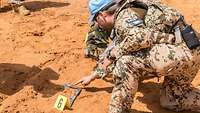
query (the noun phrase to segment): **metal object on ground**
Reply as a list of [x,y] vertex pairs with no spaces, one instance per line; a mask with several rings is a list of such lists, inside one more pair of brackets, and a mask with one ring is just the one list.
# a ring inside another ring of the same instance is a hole
[[70,109],[72,109],[72,107],[76,99],[80,94],[82,90],[81,88],[76,86],[69,83],[65,83],[67,84],[64,84],[64,88],[66,89],[69,88],[74,89],[74,93],[71,97],[70,95],[70,101],[69,106],[70,104]]

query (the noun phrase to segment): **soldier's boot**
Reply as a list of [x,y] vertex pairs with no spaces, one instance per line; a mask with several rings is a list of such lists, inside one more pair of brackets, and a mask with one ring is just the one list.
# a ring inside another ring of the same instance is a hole
[[180,84],[172,78],[175,78],[175,76],[170,76],[165,77],[165,78],[161,91],[160,103],[162,107],[175,111],[192,110],[190,111],[200,112],[200,90],[191,86],[191,81],[188,81],[187,83],[188,78],[183,75],[181,75],[178,77],[180,81],[187,80],[181,84]]
[[13,4],[20,5],[22,4],[21,0],[9,0],[8,3],[10,4],[12,4],[15,5]]
[[133,98],[138,88],[138,79],[140,75],[138,74],[139,70],[143,70],[144,68],[144,61],[140,59],[138,59],[132,56],[122,56],[116,63],[116,65],[113,71],[113,72],[115,76],[115,84],[114,88],[112,92],[111,100],[109,106],[109,113],[129,113],[133,102]]
[[23,5],[19,6],[16,10],[16,12],[20,14],[21,15],[26,16],[30,14],[30,10],[29,10],[24,6]]
[[200,90],[196,88],[192,87],[191,86],[191,91],[186,94],[185,95],[186,98],[184,99],[183,104],[183,109],[187,110],[196,111],[194,112],[199,112],[200,113]]
[[30,10],[29,10],[23,5],[22,4],[22,0],[9,0],[8,2],[11,6],[14,12],[16,12],[20,14],[21,15],[25,16],[30,14]]

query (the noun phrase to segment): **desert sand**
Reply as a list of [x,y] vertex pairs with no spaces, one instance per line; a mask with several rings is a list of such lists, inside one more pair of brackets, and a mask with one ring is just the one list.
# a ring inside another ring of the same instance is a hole
[[[63,90],[63,83],[74,83],[82,77],[90,74],[91,71],[95,65],[95,61],[84,57],[84,45],[85,35],[88,29],[88,23],[87,0],[40,0],[42,1],[34,0],[26,0],[24,4],[31,10],[31,15],[26,16],[22,16],[14,12],[9,8],[6,0],[4,0],[0,12],[0,113],[58,113],[62,112],[53,107],[56,100],[59,94],[68,95]],[[83,90],[81,94],[77,99],[73,107],[73,110],[69,110],[65,109],[62,113],[107,113],[109,100],[112,92],[113,84],[112,79],[108,79],[105,81],[101,80],[97,80],[93,82]],[[159,81],[156,79],[146,80],[140,84],[138,91],[136,95],[134,104],[132,106],[132,113],[176,113],[162,108],[159,104],[159,88],[161,87],[162,79]],[[185,16],[187,22],[192,24],[195,29],[200,32],[200,0],[162,0],[166,3],[182,12]],[[194,85],[198,87],[200,83],[200,77],[198,74],[193,83]],[[193,112],[187,111],[183,113],[191,113]]]

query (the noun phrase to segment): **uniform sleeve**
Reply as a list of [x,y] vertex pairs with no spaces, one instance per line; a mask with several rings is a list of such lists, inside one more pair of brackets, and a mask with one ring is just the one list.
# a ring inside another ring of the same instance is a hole
[[98,59],[98,58],[101,53],[107,46],[109,42],[109,34],[110,36],[109,32],[106,31],[102,29],[98,26],[99,25],[95,23],[94,25],[91,25],[89,30],[86,36],[85,43],[85,54],[86,56],[91,58]]
[[102,47],[106,47],[108,43],[108,38],[110,34],[108,33],[110,32],[107,32],[99,27],[95,22],[95,25],[90,26],[89,32],[87,34],[86,38],[85,42],[86,40],[86,45],[90,45],[91,44]]
[[114,48],[114,57],[118,58],[122,56],[123,55],[146,48],[150,48],[151,47],[155,44],[166,43],[173,43],[174,39],[174,35],[170,34],[163,33],[158,31],[154,31],[154,30],[149,28],[146,26],[136,26],[130,22],[139,19],[137,16],[137,15],[133,10],[129,9],[126,9],[119,13],[119,14],[115,23],[116,34],[119,35],[116,37],[120,37],[121,42],[117,44]]

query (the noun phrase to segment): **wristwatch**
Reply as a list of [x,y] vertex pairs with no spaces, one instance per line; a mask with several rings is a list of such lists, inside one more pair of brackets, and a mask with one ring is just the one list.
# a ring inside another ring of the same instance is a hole
[[99,66],[97,66],[95,71],[100,78],[104,78],[107,74],[107,71],[103,69],[103,68],[98,65]]

